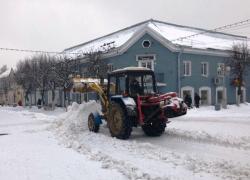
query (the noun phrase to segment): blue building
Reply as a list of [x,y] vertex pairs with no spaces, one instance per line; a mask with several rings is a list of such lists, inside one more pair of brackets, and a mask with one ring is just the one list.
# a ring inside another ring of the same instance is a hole
[[[80,58],[82,63],[80,67],[80,71],[83,75],[87,70],[85,64],[88,62],[83,54],[91,52],[102,52],[101,59],[108,64],[110,70],[131,66],[138,66],[147,67],[155,71],[157,81],[157,85],[160,92],[166,92],[173,91],[178,92],[181,97],[190,94],[193,100],[195,92],[199,94],[201,98],[201,105],[210,105],[220,103],[225,99],[228,104],[232,104],[236,103],[237,95],[237,87],[233,86],[231,82],[233,78],[225,64],[230,57],[230,51],[233,45],[238,44],[247,43],[247,37],[239,36],[217,32],[210,31],[198,28],[184,26],[157,21],[152,19],[132,26],[93,40],[64,50],[72,58]],[[250,77],[248,76],[246,80],[245,85],[242,90],[241,102],[250,101]]]

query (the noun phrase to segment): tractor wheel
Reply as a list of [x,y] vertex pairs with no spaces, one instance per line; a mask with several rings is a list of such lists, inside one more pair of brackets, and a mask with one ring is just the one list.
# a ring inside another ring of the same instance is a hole
[[158,136],[163,135],[161,134],[165,131],[166,123],[159,120],[158,121],[152,122],[153,123],[143,125],[142,128],[145,134],[149,136]]
[[88,117],[88,127],[90,131],[94,132],[98,132],[99,130],[100,125],[97,125],[95,122],[94,116],[92,112]]
[[119,139],[127,139],[130,137],[132,130],[132,125],[123,108],[117,103],[112,103],[111,106],[108,122],[108,125],[111,136],[115,137]]

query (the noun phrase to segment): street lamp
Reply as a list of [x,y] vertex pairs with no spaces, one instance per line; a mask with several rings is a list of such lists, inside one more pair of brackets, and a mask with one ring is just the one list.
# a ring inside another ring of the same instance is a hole
[[222,84],[223,88],[222,92],[223,90],[222,95],[222,108],[226,109],[227,107],[226,94],[226,90],[225,85],[226,87],[225,80],[226,75],[228,75],[228,73],[229,73],[231,69],[230,66],[225,66],[224,64],[222,65],[218,65],[217,72],[220,72],[220,74],[219,74],[222,78]]

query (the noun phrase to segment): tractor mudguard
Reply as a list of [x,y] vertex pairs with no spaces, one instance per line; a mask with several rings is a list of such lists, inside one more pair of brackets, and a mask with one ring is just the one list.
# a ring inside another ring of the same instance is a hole
[[102,123],[101,115],[96,111],[97,112],[94,112],[92,113],[94,117],[95,123],[97,125],[103,124]]
[[121,95],[115,95],[117,96],[112,96],[111,99],[111,101],[117,102],[118,103],[123,107],[125,108],[128,116],[136,116],[137,114],[136,108],[136,104],[133,98],[129,97],[125,97]]

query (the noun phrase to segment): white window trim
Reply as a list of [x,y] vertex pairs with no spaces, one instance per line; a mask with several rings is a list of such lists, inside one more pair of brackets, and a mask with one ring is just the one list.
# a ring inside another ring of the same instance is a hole
[[[183,75],[186,76],[191,76],[192,74],[192,65],[191,61],[183,61],[183,66],[184,70]],[[191,64],[189,66],[189,71],[190,73],[189,74],[185,74],[186,69],[186,65],[187,63]]]
[[[202,70],[201,75],[204,77],[208,77],[209,75],[209,63],[207,62],[201,62]],[[203,64],[206,64],[206,68],[207,74],[203,74],[203,66],[204,68]]]
[[[114,69],[113,63],[109,63],[107,64],[108,68],[108,72],[112,72]],[[111,69],[109,68],[112,67]]]
[[[224,66],[225,68],[225,64],[223,63],[217,63],[217,67],[216,68],[218,68],[220,66]],[[216,69],[217,75],[219,77],[223,77],[223,74],[218,74],[218,70]],[[222,73],[222,70],[221,71]]]
[[181,97],[184,99],[185,98],[183,92],[184,91],[191,91],[191,94],[190,94],[192,98],[192,105],[194,102],[194,87],[190,86],[185,86],[181,88]]
[[[246,88],[245,87],[241,87],[241,89],[243,93],[242,97],[243,95],[243,103],[247,102],[246,101]],[[237,95],[238,89],[238,87],[236,87],[236,94],[235,92],[236,101],[237,103],[238,93]]]
[[[141,64],[143,62],[147,62],[145,63],[150,62],[151,62],[152,66],[152,68],[153,72],[155,68],[154,67],[155,62],[156,58],[156,55],[154,54],[140,54],[140,55],[136,55],[136,61],[138,61],[138,67],[142,67]],[[147,60],[139,60],[139,57],[141,56],[153,56],[153,59]]]
[[[215,100],[216,104],[218,104],[218,100],[217,93],[218,91],[222,91],[222,92],[223,93],[223,87],[223,86],[218,86],[220,87],[216,87],[216,99]],[[225,101],[227,105],[227,89],[228,88],[224,87],[225,89]],[[222,94],[222,96],[224,95]]]
[[201,98],[201,91],[203,90],[207,90],[208,92],[208,105],[211,105],[211,88],[206,86],[203,86],[199,88],[199,95]]
[[[152,43],[150,42],[152,41],[146,39],[142,41],[142,47],[145,48],[150,48]],[[145,41],[148,41],[149,43],[149,47],[146,47],[143,45]]]

